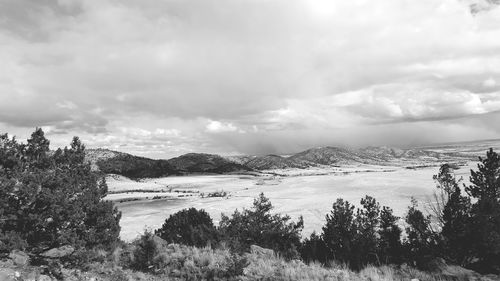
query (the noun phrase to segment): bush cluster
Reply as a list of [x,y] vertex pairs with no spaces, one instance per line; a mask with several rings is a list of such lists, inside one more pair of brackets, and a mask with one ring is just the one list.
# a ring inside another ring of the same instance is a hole
[[202,248],[170,243],[160,238],[147,230],[144,234],[130,245],[131,248],[121,253],[126,258],[121,258],[123,266],[160,275],[171,275],[182,280],[234,280],[243,274],[243,269],[247,264],[246,258],[240,255],[233,253],[228,249],[217,249],[213,250],[209,247]]
[[120,214],[110,201],[103,200],[107,192],[106,182],[91,171],[89,164],[84,161],[85,147],[76,136],[70,146],[63,149],[59,149],[54,152],[49,150],[49,142],[45,137],[42,129],[37,129],[27,141],[27,144],[20,143],[14,138],[9,138],[7,134],[0,135],[0,253],[7,253],[15,249],[25,250],[35,254],[64,245],[71,245],[76,249],[85,248],[89,249],[99,247],[109,250],[118,240]]
[[251,245],[257,245],[271,249],[288,259],[300,257],[298,250],[301,244],[301,238],[300,233],[303,227],[303,221],[301,217],[298,222],[293,222],[290,217],[271,213],[273,207],[270,201],[261,193],[258,198],[254,200],[252,208],[240,211],[236,210],[231,216],[223,215],[218,228],[214,226],[212,219],[204,210],[198,210],[193,208],[182,210],[174,214],[167,218],[161,228],[156,230],[154,233],[169,243],[177,243],[200,247],[210,245],[214,246],[222,244],[230,248],[233,252],[240,253],[247,252]]
[[362,208],[356,210],[354,206],[347,201],[339,198],[333,205],[330,214],[326,214],[326,223],[323,227],[321,234],[314,233],[302,243],[301,254],[305,261],[319,261],[325,264],[331,261],[346,264],[355,269],[359,269],[369,264],[381,264],[396,263],[400,261],[403,253],[403,246],[400,238],[402,231],[397,223],[398,219],[390,208],[385,206],[381,208],[378,202],[371,196],[367,196],[360,201]]

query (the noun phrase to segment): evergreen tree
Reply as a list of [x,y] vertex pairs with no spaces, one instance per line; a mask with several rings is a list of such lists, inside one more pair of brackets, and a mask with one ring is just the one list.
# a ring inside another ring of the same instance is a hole
[[380,263],[379,259],[377,255],[378,235],[380,208],[379,204],[373,197],[365,196],[365,198],[361,199],[361,204],[362,208],[357,210],[357,214],[355,220],[356,234],[352,252],[351,266],[358,269],[369,264],[373,264]]
[[84,162],[84,147],[78,138],[74,138],[71,147],[50,154],[49,143],[41,129],[36,129],[26,145],[20,144],[14,139],[9,139],[7,135],[1,136],[0,149],[0,213],[0,245],[1,251],[9,251],[15,248],[24,248],[35,253],[51,248],[69,244],[78,247],[110,247],[118,240],[120,214],[111,202],[102,200],[108,191],[105,181],[99,181],[97,175],[90,170],[90,165]]
[[280,254],[286,258],[295,258],[299,256],[298,252],[300,245],[300,233],[303,228],[303,220],[301,216],[298,222],[290,222],[291,218],[287,215],[283,216],[279,214],[271,214],[273,207],[270,201],[261,193],[258,198],[254,200],[252,209],[245,209],[241,212],[236,210],[231,217],[222,214],[219,228],[223,241],[227,243],[233,249],[240,252],[248,251],[252,244],[271,249]]
[[326,215],[326,223],[323,227],[323,232],[322,236],[326,245],[328,252],[328,260],[335,260],[344,263],[350,263],[352,256],[352,252],[355,241],[356,230],[354,212],[355,207],[348,202],[338,198],[334,204],[333,202],[331,213]]
[[316,261],[321,263],[326,264],[328,260],[328,254],[325,243],[323,238],[314,231],[310,236],[310,237],[305,239],[302,244],[300,251],[302,259],[306,262],[314,262]]
[[381,210],[380,217],[380,227],[378,231],[379,236],[378,245],[378,255],[381,263],[388,264],[396,264],[402,262],[403,254],[403,250],[401,242],[401,235],[402,231],[396,222],[400,219],[393,215],[393,210],[385,205]]
[[461,180],[456,178],[453,172],[454,167],[448,164],[443,164],[440,168],[438,174],[433,177],[437,184],[438,194],[434,196],[435,202],[431,202],[431,209],[441,231],[438,241],[439,245],[440,256],[453,263],[463,265],[467,265],[472,257],[471,255],[470,230],[471,232],[470,219],[471,204],[469,196],[463,196],[459,184]]
[[209,244],[217,242],[217,231],[208,213],[203,210],[198,210],[194,208],[182,210],[172,215],[167,219],[165,221],[161,228],[155,231],[155,234],[170,243],[176,243],[193,246],[204,247]]
[[472,253],[471,242],[473,238],[471,235],[471,219],[470,215],[471,211],[471,203],[469,197],[463,196],[462,197],[460,188],[457,187],[449,197],[448,201],[443,211],[443,227],[441,233],[443,240],[442,251],[442,256],[453,263],[464,266],[468,265],[473,257]]
[[471,170],[470,185],[466,187],[466,192],[478,201],[473,204],[471,213],[472,225],[472,233],[475,255],[479,260],[477,269],[483,271],[500,272],[500,156],[491,149],[487,152],[486,158],[479,158],[478,171]]
[[406,255],[409,261],[418,267],[425,267],[427,263],[435,257],[437,245],[435,234],[432,230],[430,216],[426,216],[418,209],[418,205],[416,200],[412,198],[412,204],[409,208],[405,220],[407,224],[406,231],[407,237],[405,243],[406,251],[407,251]]

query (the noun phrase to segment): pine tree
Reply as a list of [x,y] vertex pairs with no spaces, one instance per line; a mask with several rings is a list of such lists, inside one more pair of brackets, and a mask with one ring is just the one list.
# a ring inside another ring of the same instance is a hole
[[381,263],[388,264],[396,264],[402,262],[403,254],[403,250],[401,240],[401,235],[402,231],[396,222],[400,219],[393,215],[393,210],[385,205],[381,210],[380,217],[380,227],[378,231],[379,236],[378,245],[378,253]]
[[325,243],[323,237],[315,232],[313,232],[310,237],[305,239],[302,244],[300,251],[302,259],[306,262],[318,262],[326,264],[328,260],[328,254]]
[[486,158],[479,158],[478,171],[471,170],[470,185],[466,187],[466,192],[478,201],[473,204],[471,213],[472,221],[472,233],[475,255],[479,260],[477,269],[483,271],[500,272],[500,156],[491,149],[487,152]]
[[453,172],[453,167],[448,164],[443,164],[440,168],[439,173],[433,177],[437,183],[437,187],[440,195],[434,197],[437,199],[434,203],[434,214],[441,228],[439,243],[440,256],[453,263],[467,266],[471,259],[471,245],[470,241],[472,238],[470,234],[471,230],[471,218],[470,220],[471,205],[470,198],[466,196],[462,196],[462,192],[459,185],[461,179],[457,180]]
[[418,209],[418,205],[416,200],[412,198],[412,204],[409,208],[405,220],[407,224],[406,231],[407,237],[404,244],[407,252],[406,255],[410,262],[417,267],[423,267],[436,256],[437,244],[435,234],[432,230],[430,216],[426,216]]
[[5,135],[1,137],[0,156],[0,208],[0,244],[4,245],[0,250],[9,251],[15,248],[24,248],[35,253],[51,248],[63,245],[72,245],[76,247],[111,247],[118,239],[120,229],[119,224],[120,214],[111,202],[103,200],[107,192],[107,186],[104,180],[99,181],[97,175],[90,170],[90,165],[84,162],[84,147],[78,138],[74,138],[70,148],[50,153],[49,146],[50,142],[46,139],[43,130],[37,128],[25,145],[20,144],[14,139],[10,139]]
[[453,193],[451,194],[443,211],[443,227],[441,233],[443,240],[443,255],[445,258],[453,263],[465,266],[469,264],[472,258],[472,250],[470,241],[474,238],[471,235],[471,204],[469,198],[461,195],[461,190],[457,187]]
[[377,253],[378,235],[380,208],[379,204],[373,197],[365,196],[360,202],[362,208],[357,210],[357,214],[354,222],[357,232],[355,238],[351,261],[351,266],[358,269],[369,264],[376,264],[380,263]]
[[286,258],[296,258],[300,255],[298,251],[300,246],[301,232],[303,228],[303,219],[301,216],[297,222],[292,222],[290,216],[270,213],[273,207],[269,199],[262,193],[254,201],[251,209],[245,209],[241,212],[236,210],[231,217],[223,215],[220,222],[219,229],[223,240],[233,249],[240,252],[248,251],[253,244],[273,250]]
[[331,213],[326,215],[326,223],[323,227],[323,232],[322,236],[328,250],[328,260],[335,260],[344,263],[349,263],[352,258],[352,251],[354,247],[356,231],[354,212],[355,207],[348,202],[338,198],[334,204],[333,202]]

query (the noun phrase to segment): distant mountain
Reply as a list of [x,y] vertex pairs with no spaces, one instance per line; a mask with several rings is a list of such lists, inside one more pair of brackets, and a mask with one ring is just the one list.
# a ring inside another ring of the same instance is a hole
[[403,149],[387,147],[365,147],[367,148],[360,149],[359,152],[365,158],[372,159],[378,161],[385,161],[390,162],[396,160],[404,160],[408,161],[421,160],[440,160],[445,159],[456,158],[456,155],[453,156],[449,153],[441,153],[428,150],[418,149]]
[[354,150],[336,147],[321,147],[319,148],[313,148],[296,154],[289,157],[289,159],[297,163],[307,164],[311,166],[320,165],[338,165],[345,164],[362,163],[366,163],[367,159],[361,156]]
[[252,171],[284,169],[304,169],[310,167],[352,165],[363,164],[404,166],[421,165],[431,163],[451,162],[459,160],[466,160],[466,157],[455,152],[428,150],[415,148],[411,149],[402,149],[387,147],[370,147],[359,149],[353,149],[337,147],[321,147],[309,149],[289,156],[270,155],[258,156],[236,156],[224,157],[212,154],[196,153],[189,153],[167,160],[156,160],[104,149],[91,149],[87,151],[86,157],[94,169],[109,174],[117,174],[133,178],[160,177],[185,174],[202,173],[220,174]]
[[248,162],[244,163],[247,166],[257,170],[283,169],[290,168],[306,168],[308,165],[302,165],[293,161],[288,158],[276,155],[266,155],[264,156],[260,156],[251,158]]
[[228,160],[220,156],[209,154],[191,153],[167,160],[157,160],[136,156],[130,154],[104,149],[88,149],[86,152],[86,160],[90,162],[93,169],[108,174],[117,174],[132,178],[150,178],[197,173],[210,173],[221,174],[226,173],[252,170],[251,168]]
[[137,178],[160,177],[178,174],[180,173],[166,160],[157,160],[136,156],[130,154],[104,149],[88,149],[86,152],[86,158],[91,164],[94,170],[97,170],[107,174],[117,174],[132,178]]
[[187,173],[225,173],[243,171],[248,171],[253,170],[246,166],[227,159],[222,157],[218,155],[211,154],[195,153],[188,153],[172,159],[167,160],[170,165],[180,172]]
[[413,165],[431,162],[440,162],[461,160],[465,160],[465,156],[459,155],[456,153],[443,153],[419,149],[403,149],[384,147],[370,147],[359,149],[352,149],[336,147],[320,147],[310,149],[285,157],[275,155],[257,156],[243,164],[257,170],[297,168],[303,168],[319,166],[333,166],[362,164],[381,165],[394,165],[398,166],[405,165]]

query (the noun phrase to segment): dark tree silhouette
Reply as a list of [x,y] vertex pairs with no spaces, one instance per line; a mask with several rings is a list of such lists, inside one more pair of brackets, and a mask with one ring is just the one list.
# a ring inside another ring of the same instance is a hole
[[430,216],[426,216],[418,209],[418,205],[416,200],[412,198],[412,204],[409,208],[405,220],[407,224],[406,231],[407,237],[405,241],[406,253],[408,260],[416,266],[422,268],[426,266],[428,262],[436,256],[437,244],[435,234],[432,230]]
[[378,253],[379,259],[381,263],[390,264],[396,264],[402,262],[403,254],[403,250],[401,240],[401,235],[402,231],[397,223],[399,218],[393,215],[393,210],[385,205],[381,210],[380,217],[380,227],[378,231],[379,236],[378,245]]
[[73,139],[70,148],[60,149],[53,153],[49,152],[49,143],[41,129],[37,129],[28,140],[27,145],[21,144],[5,135],[0,136],[0,246],[1,251],[9,251],[15,248],[25,248],[30,251],[37,252],[50,248],[68,244],[77,247],[111,247],[118,239],[120,214],[111,202],[102,200],[108,191],[104,180],[99,181],[95,173],[90,170],[90,165],[84,162],[85,148],[77,137]]
[[300,245],[300,234],[303,228],[303,220],[301,216],[298,222],[291,222],[291,218],[287,215],[283,216],[279,214],[271,214],[273,207],[270,201],[261,193],[258,198],[254,200],[252,209],[245,209],[241,212],[236,210],[231,217],[222,214],[219,229],[224,241],[227,242],[232,249],[242,252],[248,250],[252,244],[271,249],[286,258],[295,258],[299,256],[298,252]]
[[351,259],[355,235],[356,235],[356,230],[354,212],[355,207],[348,202],[338,198],[334,204],[333,202],[331,213],[326,215],[326,223],[323,227],[323,238],[328,250],[328,260],[335,260],[344,263],[349,263]]
[[182,210],[172,215],[167,219],[165,221],[161,228],[156,230],[155,234],[170,243],[175,243],[201,247],[217,242],[217,231],[209,214],[202,210],[198,210],[194,208]]
[[362,208],[357,210],[357,214],[355,220],[356,233],[351,262],[351,266],[358,269],[368,264],[375,264],[380,263],[377,253],[378,239],[378,233],[380,209],[380,204],[372,197],[366,196],[360,201]]
[[310,237],[305,239],[302,243],[302,248],[301,246],[300,252],[302,259],[307,262],[312,262],[316,261],[321,263],[326,264],[328,260],[328,252],[323,238],[314,231],[310,236]]
[[476,265],[477,269],[481,271],[494,272],[500,272],[500,156],[491,149],[487,153],[486,158],[479,158],[478,171],[471,170],[470,185],[466,187],[466,192],[478,201],[473,204],[471,213],[472,225],[472,233],[475,256],[480,260]]

